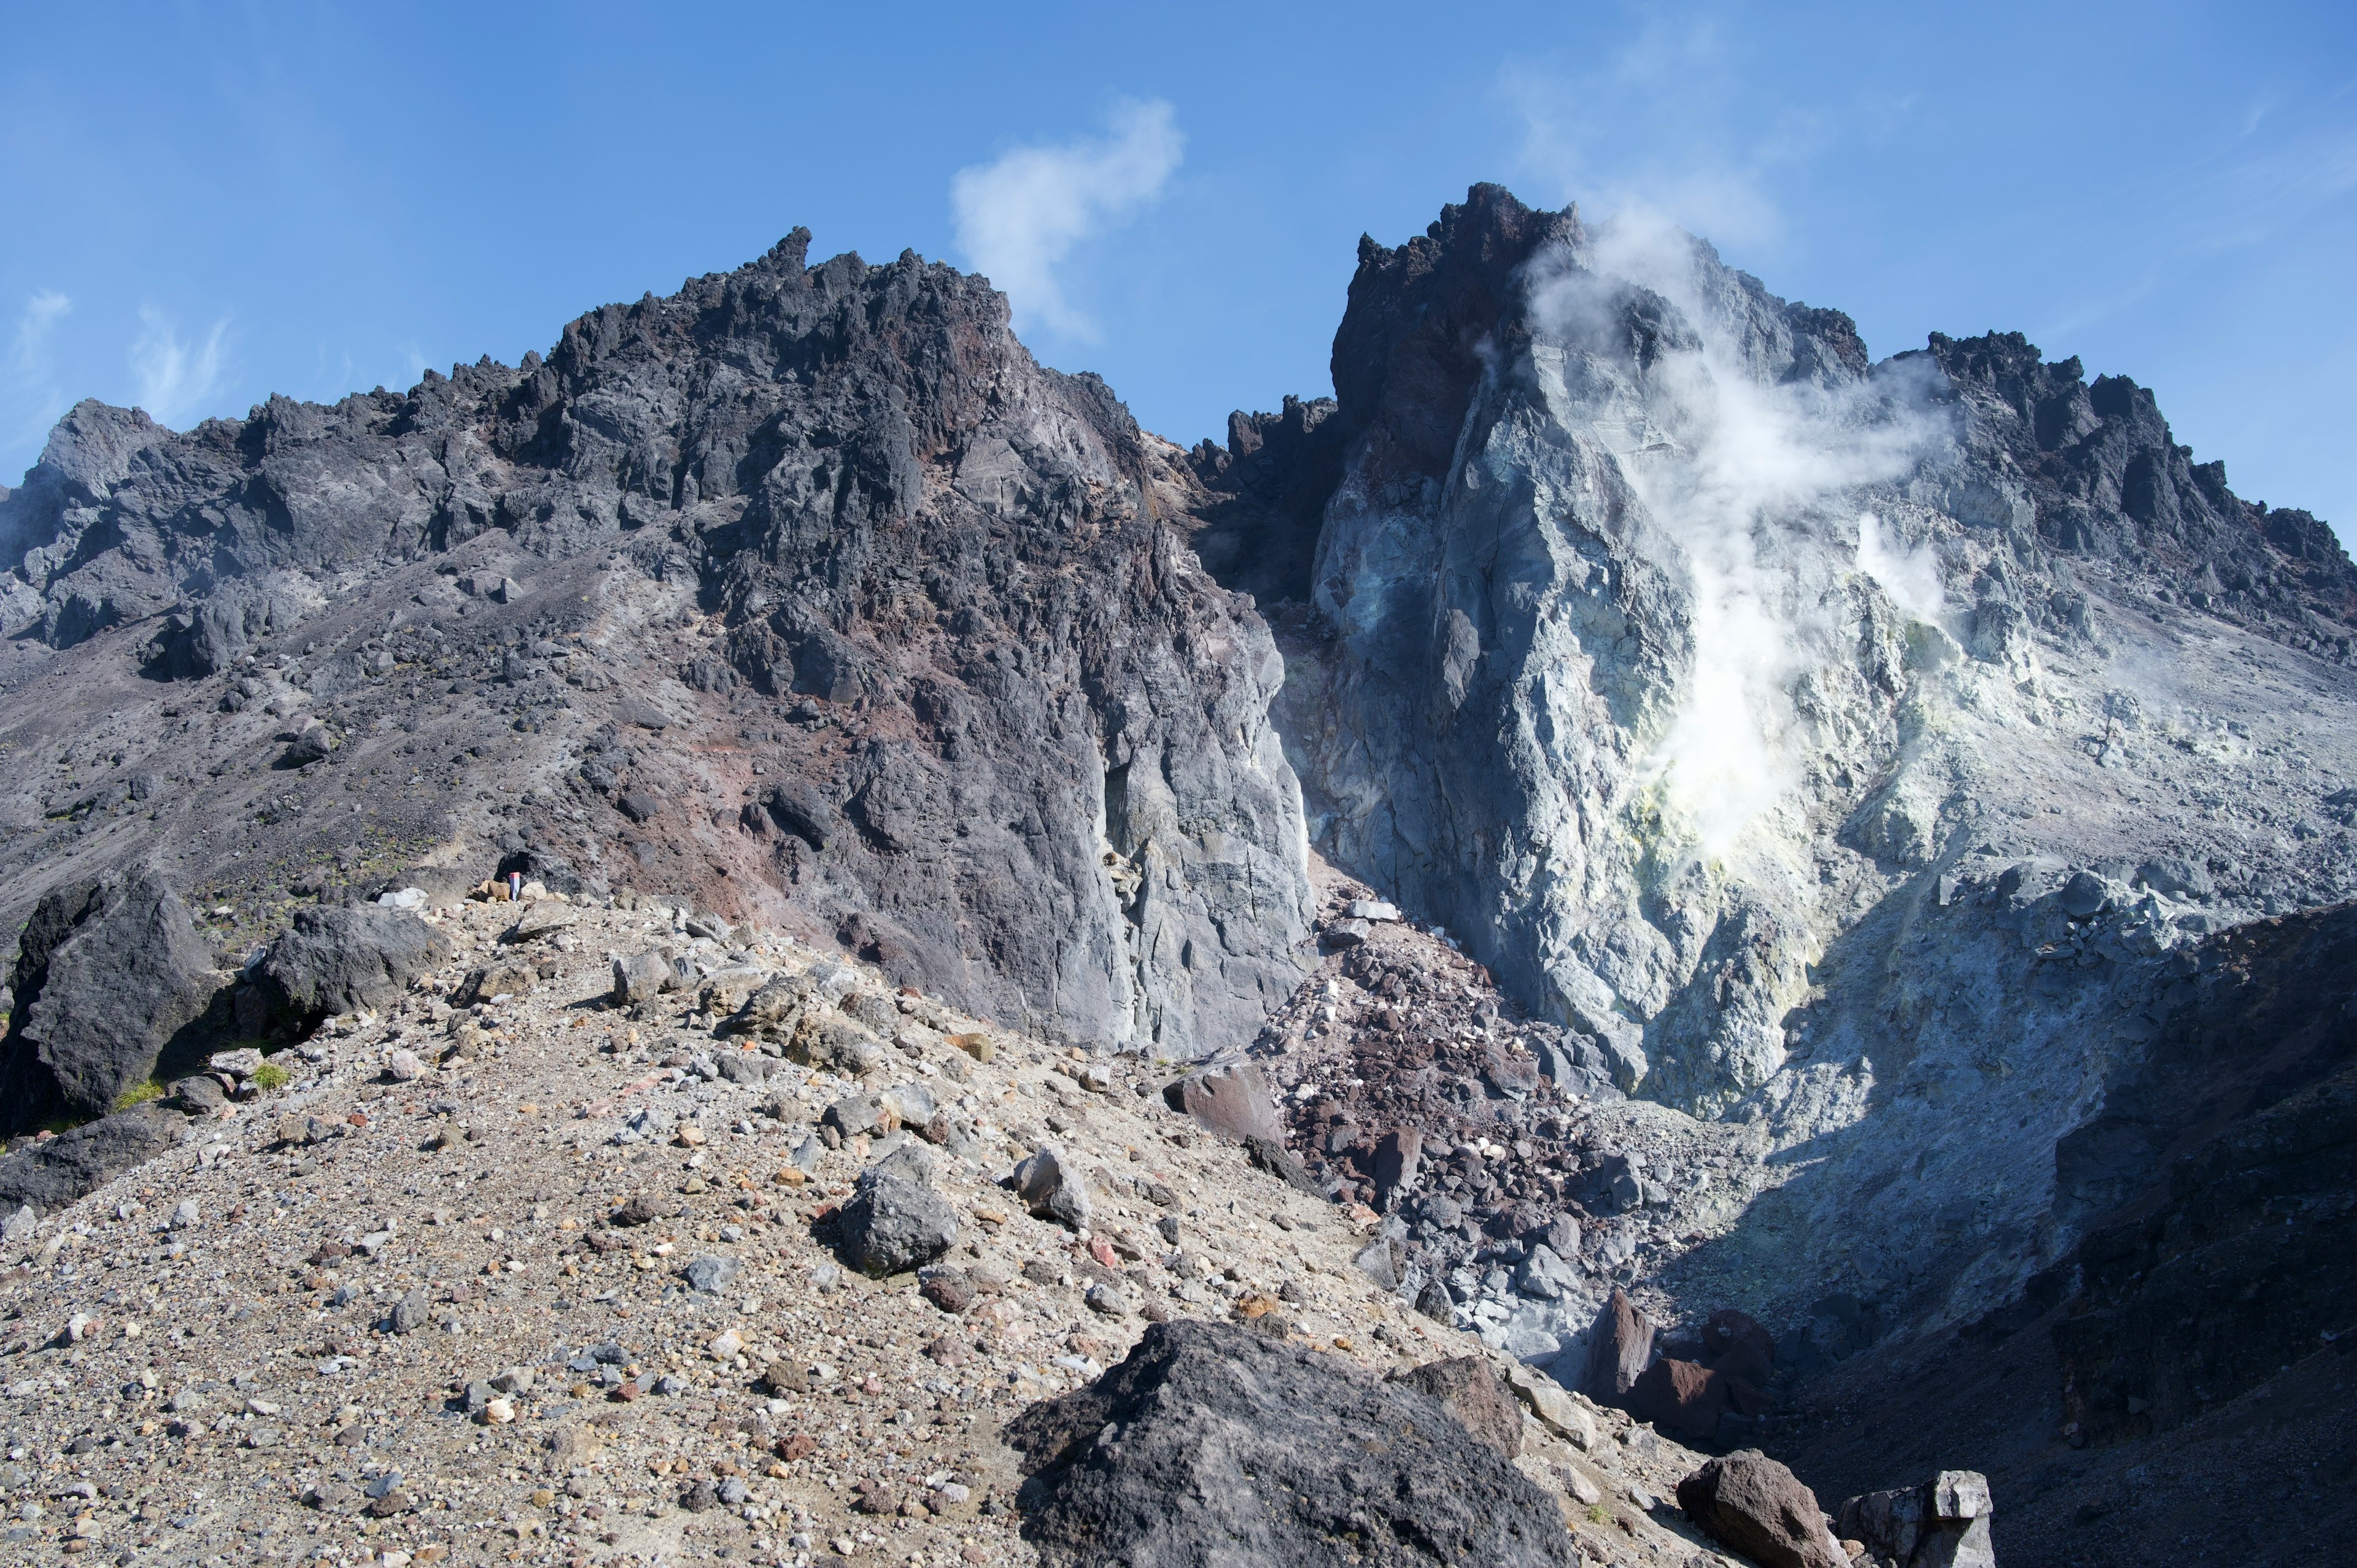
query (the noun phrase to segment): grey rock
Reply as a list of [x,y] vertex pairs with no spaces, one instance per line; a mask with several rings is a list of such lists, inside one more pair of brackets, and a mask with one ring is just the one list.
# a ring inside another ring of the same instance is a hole
[[650,1001],[676,984],[676,973],[667,955],[651,950],[612,960],[613,983],[610,994],[616,1003],[628,1005]]
[[2060,900],[2064,911],[2075,919],[2085,919],[2101,913],[2109,902],[2109,891],[2101,878],[2085,870],[2072,875],[2061,891]]
[[1088,1225],[1092,1208],[1085,1179],[1059,1147],[1050,1144],[1040,1148],[1016,1166],[1009,1184],[1032,1214],[1078,1230]]
[[1943,1471],[1921,1486],[1864,1494],[1846,1500],[1837,1512],[1835,1530],[1841,1539],[1862,1542],[1878,1562],[1898,1568],[1996,1568],[1990,1524],[1994,1511],[1987,1479],[1975,1471]]
[[[1184,1320],[1150,1326],[1129,1357],[1084,1389],[1032,1405],[1007,1426],[1007,1443],[1024,1455],[1026,1534],[1053,1568],[1090,1563],[1279,1563],[1318,1568],[1459,1562],[1567,1568],[1578,1561],[1555,1501],[1419,1390],[1381,1382],[1348,1363],[1228,1326]],[[1378,1447],[1359,1438],[1367,1430],[1398,1434]]]
[[425,1325],[429,1312],[429,1304],[423,1289],[413,1288],[395,1302],[390,1316],[390,1326],[395,1335],[407,1335]]
[[183,1120],[150,1105],[110,1115],[70,1130],[47,1142],[30,1144],[0,1158],[0,1205],[29,1205],[39,1211],[53,1211],[88,1194],[105,1182],[178,1145]]
[[175,1037],[195,1024],[220,983],[184,905],[155,869],[139,867],[87,882],[51,887],[36,904],[21,935],[11,985],[13,1011],[0,1046],[0,1132],[25,1132],[59,1116],[84,1118],[105,1115],[127,1088],[150,1077]]
[[[555,835],[540,803],[492,819],[475,791],[537,773],[588,737],[616,797],[643,805],[686,759],[706,703],[747,695],[820,720],[898,714],[834,769],[764,761],[823,797],[818,811],[786,794],[764,849],[813,918],[894,972],[986,1016],[1036,1015],[1059,1033],[1189,1057],[1247,1037],[1297,983],[1310,908],[1297,794],[1265,714],[1283,675],[1265,624],[1202,572],[1175,522],[1195,481],[1097,378],[1047,370],[1011,336],[1005,300],[984,281],[909,255],[876,268],[849,254],[813,267],[802,231],[741,269],[692,279],[676,295],[594,310],[517,368],[482,361],[326,407],[270,397],[242,421],[179,436],[133,412],[86,402],[67,414],[24,486],[0,498],[5,629],[59,649],[110,637],[156,675],[132,727],[149,733],[177,682],[209,682],[199,701],[258,713],[275,669],[257,664],[253,695],[229,683],[240,660],[320,645],[296,674],[344,738],[332,761],[406,832],[445,839],[455,811],[472,837]],[[720,638],[693,647],[651,620],[645,659],[569,651],[562,682],[539,643],[587,624],[591,583],[630,598],[686,585],[720,610]],[[271,825],[261,854],[242,860],[174,822],[199,880],[339,847],[352,825],[314,813]],[[204,771],[247,738],[196,733],[190,822],[221,820],[243,780]],[[369,779],[405,742],[398,717],[465,759],[406,791]],[[929,581],[920,620],[874,621],[856,579],[870,572]],[[629,831],[656,862],[706,825],[673,799]],[[1104,840],[1174,873],[1145,899],[1121,896],[1101,860]],[[544,721],[560,694],[613,727],[594,738]],[[651,484],[647,453],[694,450],[693,479]],[[459,666],[413,697],[404,671],[448,656]],[[38,676],[11,700],[50,703],[71,676]]]
[[683,1272],[691,1287],[698,1293],[711,1294],[725,1292],[738,1277],[742,1266],[734,1256],[705,1254],[691,1260]]
[[1534,1246],[1520,1266],[1516,1275],[1516,1287],[1522,1294],[1542,1300],[1558,1300],[1577,1291],[1580,1278],[1577,1268],[1548,1245],[1543,1242]]
[[1243,1139],[1248,1162],[1255,1168],[1268,1173],[1299,1192],[1318,1196],[1322,1190],[1317,1181],[1308,1175],[1301,1160],[1276,1139],[1254,1135]]
[[1357,1251],[1352,1260],[1353,1265],[1379,1288],[1387,1292],[1395,1291],[1400,1287],[1405,1262],[1405,1251],[1398,1240],[1380,1236]]
[[955,1210],[938,1193],[902,1174],[908,1167],[888,1168],[878,1165],[862,1173],[852,1198],[840,1212],[834,1225],[845,1261],[866,1273],[878,1278],[916,1269],[942,1256],[955,1241],[961,1227]]
[[[877,1096],[855,1093],[832,1102],[822,1114],[821,1126],[834,1128],[845,1138],[862,1135],[872,1135],[888,1130],[886,1107]],[[897,1116],[891,1122],[897,1126]]]
[[296,911],[290,931],[277,940],[254,972],[279,1009],[303,1019],[382,1006],[399,996],[413,980],[442,964],[452,953],[448,941],[411,911],[370,905],[306,908]]

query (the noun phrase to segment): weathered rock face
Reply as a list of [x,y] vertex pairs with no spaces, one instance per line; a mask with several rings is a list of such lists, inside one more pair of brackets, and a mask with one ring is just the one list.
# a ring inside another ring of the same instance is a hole
[[55,1117],[83,1119],[106,1113],[126,1089],[149,1079],[170,1039],[201,1015],[221,982],[181,901],[152,867],[140,866],[89,883],[54,887],[41,897],[19,940],[8,1033],[0,1045],[0,1132],[21,1133]]
[[1186,1321],[1151,1326],[1129,1357],[1090,1387],[1033,1405],[1007,1427],[1007,1442],[1027,1456],[1026,1535],[1053,1564],[1123,1562],[1145,1568],[1188,1563],[1573,1563],[1578,1560],[1556,1506],[1496,1450],[1472,1436],[1429,1397],[1318,1354],[1231,1326]]
[[1689,236],[1589,227],[1482,186],[1403,247],[1364,243],[1333,356],[1340,459],[1305,607],[1273,610],[1289,667],[1278,709],[1318,845],[1419,921],[1441,924],[1557,1036],[1539,1041],[1558,1084],[1597,1067],[1622,1091],[1755,1128],[1761,1154],[1808,1144],[1811,1164],[1693,1269],[1754,1282],[1734,1299],[1790,1315],[1830,1291],[1862,1287],[1951,1321],[1990,1305],[2068,1250],[2087,1216],[2056,1183],[2055,1153],[2157,1036],[2145,1005],[2167,963],[2206,931],[2357,893],[2357,854],[2341,784],[2357,769],[2357,686],[2346,650],[2357,573],[2311,519],[2244,503],[2173,446],[2147,392],[2043,362],[2018,338],[1949,340],[1876,364],[1844,316],[1782,301]]
[[236,920],[265,924],[283,892],[260,867],[440,845],[566,889],[644,884],[838,940],[931,989],[1076,1039],[1186,1056],[1245,1038],[1296,983],[1307,899],[1297,791],[1265,714],[1281,671],[1265,628],[1199,568],[1168,519],[1200,488],[1175,448],[1143,435],[1102,382],[1039,368],[1008,333],[1003,297],[913,253],[878,268],[848,255],[809,268],[800,231],[758,263],[576,321],[546,360],[479,365],[324,408],[274,398],[248,418],[172,435],[137,414],[85,403],[60,424],[41,466],[0,504],[12,650],[16,756],[38,750],[70,783],[28,770],[10,811],[30,832],[8,845],[11,886],[73,840],[129,838],[134,804],[104,780],[135,771],[160,732],[164,838]]

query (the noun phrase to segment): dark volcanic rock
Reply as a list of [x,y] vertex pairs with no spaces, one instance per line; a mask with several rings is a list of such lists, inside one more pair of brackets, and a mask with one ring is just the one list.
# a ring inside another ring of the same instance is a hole
[[[565,861],[597,893],[626,885],[841,940],[895,974],[982,1014],[1182,1058],[1245,1041],[1297,983],[1309,909],[1297,794],[1266,713],[1282,669],[1260,618],[1200,569],[1184,540],[1202,484],[1177,449],[1146,437],[1102,381],[1043,369],[1008,332],[1006,302],[983,282],[908,253],[877,267],[849,254],[810,267],[799,230],[756,263],[575,320],[545,360],[468,365],[325,408],[274,397],[250,416],[174,435],[137,413],[85,403],[67,415],[24,487],[0,499],[0,629],[38,653],[0,735],[48,755],[73,748],[84,665],[145,656],[149,672],[109,747],[165,755],[189,776],[157,830],[242,924],[274,893],[273,867],[360,851],[369,832],[425,844],[457,837],[479,863]],[[329,757],[251,784],[292,708],[308,707],[339,743]],[[0,913],[29,905],[29,873],[81,823],[0,846]],[[761,794],[706,801],[697,775],[716,743],[759,764]],[[233,860],[224,818],[256,824]]]
[[399,995],[412,980],[446,961],[451,950],[447,941],[417,916],[406,910],[373,904],[298,910],[289,932],[274,942],[255,972],[277,1007],[304,1020],[383,1005]]
[[1767,1568],[1847,1568],[1847,1560],[1828,1535],[1816,1498],[1785,1466],[1753,1450],[1746,1450],[1708,1462],[1677,1485],[1678,1504],[1707,1535]]
[[177,1145],[184,1119],[155,1106],[141,1106],[81,1124],[48,1140],[29,1144],[0,1159],[0,1205],[30,1204],[38,1211],[55,1210],[80,1198],[114,1176]]
[[843,1208],[834,1223],[845,1258],[862,1272],[879,1278],[918,1268],[942,1256],[956,1240],[960,1226],[955,1209],[905,1165],[890,1161],[861,1173],[853,1199]]
[[1355,1367],[1235,1327],[1187,1321],[1151,1326],[1128,1358],[1086,1389],[1034,1405],[1007,1426],[1007,1442],[1026,1455],[1025,1533],[1052,1565],[1124,1562],[1136,1568],[1210,1563],[1361,1564],[1572,1564],[1578,1561],[1555,1501],[1421,1392],[1376,1380]]
[[152,868],[141,867],[84,884],[56,887],[43,897],[20,937],[8,1033],[0,1046],[0,1131],[20,1132],[58,1115],[85,1119],[107,1112],[125,1089],[150,1077],[171,1037],[199,1018],[220,983],[182,902]]

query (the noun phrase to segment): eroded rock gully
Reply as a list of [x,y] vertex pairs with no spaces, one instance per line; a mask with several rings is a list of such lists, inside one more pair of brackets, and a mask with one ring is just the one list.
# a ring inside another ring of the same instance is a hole
[[[1782,302],[1690,237],[1589,225],[1482,186],[1403,247],[1362,242],[1325,398],[1247,415],[1190,453],[1139,430],[1102,382],[1033,363],[987,285],[923,261],[807,263],[800,232],[755,264],[582,317],[552,351],[320,407],[281,400],[182,435],[85,403],[1,509],[0,910],[130,885],[172,924],[140,984],[156,1004],[78,1074],[74,1115],[124,1108],[8,1155],[17,1466],[20,1538],[137,1554],[233,1528],[222,1556],[498,1554],[1068,1557],[1137,1500],[1067,1432],[1055,1475],[1104,1480],[1025,1538],[1001,1421],[1073,1382],[1148,1410],[1165,1347],[1098,1386],[1148,1318],[1226,1316],[1282,1349],[1266,1388],[1363,1389],[1362,1370],[1482,1355],[1530,1408],[1519,1466],[1590,1561],[1696,1561],[1738,1539],[1798,1560],[1997,1547],[2039,1561],[2288,1560],[2337,1528],[2204,1530],[2179,1502],[2201,1477],[2312,1484],[2346,1408],[2343,1210],[2355,571],[2316,519],[2242,500],[2174,442],[2149,392],[1996,334],[1875,361],[1840,313]],[[56,1116],[65,1035],[28,989],[11,1036],[14,1127]],[[360,992],[288,982],[304,940],[380,923],[404,936]],[[1770,1514],[1706,1539],[1669,1499],[1710,1450],[1771,1449],[1712,1473]],[[1360,1477],[1324,1474],[1291,1519],[1329,1542]],[[1874,1540],[1820,1540],[1804,1482]],[[1551,1518],[1508,1524],[1514,1552],[1559,1556]],[[1447,1509],[1394,1521],[1396,1541],[1464,1535]],[[1146,1521],[1136,1552],[1195,1552]],[[1206,1057],[1218,1084],[1163,1089]]]

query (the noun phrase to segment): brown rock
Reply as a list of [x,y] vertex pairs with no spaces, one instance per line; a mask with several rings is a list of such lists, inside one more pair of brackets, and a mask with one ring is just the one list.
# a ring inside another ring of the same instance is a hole
[[1691,1361],[1665,1359],[1646,1369],[1628,1390],[1623,1407],[1638,1420],[1651,1423],[1659,1430],[1693,1444],[1709,1444],[1717,1432],[1719,1420],[1733,1406],[1732,1378]]
[[944,1313],[960,1314],[969,1309],[975,1299],[975,1293],[971,1282],[963,1272],[952,1268],[943,1268],[926,1276],[920,1286],[920,1293],[926,1300]]
[[1394,1194],[1413,1188],[1417,1177],[1422,1149],[1422,1136],[1415,1127],[1400,1127],[1385,1133],[1377,1142],[1372,1172],[1379,1206],[1389,1208]]
[[1475,1356],[1435,1362],[1391,1375],[1389,1380],[1404,1383],[1434,1398],[1476,1438],[1512,1460],[1522,1451],[1522,1416],[1512,1394],[1483,1359]]
[[1749,1448],[1709,1462],[1677,1485],[1677,1502],[1694,1522],[1713,1539],[1767,1568],[1848,1568],[1847,1561],[1827,1532],[1816,1498],[1785,1466]]
[[1578,1391],[1598,1402],[1620,1406],[1650,1360],[1654,1329],[1643,1313],[1635,1308],[1623,1290],[1617,1287],[1601,1310],[1590,1336],[1588,1358]]
[[1164,1090],[1166,1103],[1208,1130],[1235,1142],[1260,1137],[1281,1146],[1285,1133],[1265,1079],[1256,1065],[1236,1064],[1203,1069],[1174,1081]]
[[1713,1313],[1705,1326],[1702,1337],[1706,1357],[1712,1369],[1756,1385],[1765,1385],[1772,1374],[1775,1357],[1774,1339],[1760,1324],[1739,1311],[1724,1307]]

